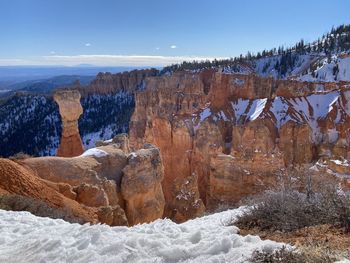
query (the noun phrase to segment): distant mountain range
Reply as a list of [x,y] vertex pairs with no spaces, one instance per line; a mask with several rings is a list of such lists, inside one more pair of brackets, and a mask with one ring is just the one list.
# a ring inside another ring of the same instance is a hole
[[88,85],[95,77],[99,72],[105,72],[116,73],[133,70],[135,68],[129,67],[98,67],[87,64],[82,64],[75,67],[51,66],[41,67],[43,66],[0,66],[0,97],[2,100],[20,92],[26,94],[47,94],[59,87],[72,85],[71,84],[78,80],[82,86]]
[[0,93],[0,97],[4,98],[12,95],[19,92],[23,93],[34,94],[46,94],[59,87],[72,85],[75,81],[79,81],[81,85],[88,85],[96,76],[91,76],[69,75],[62,75],[46,79],[40,80],[29,80],[22,82],[16,83],[8,86],[7,89]]
[[99,67],[91,65],[84,64],[72,67],[62,66],[0,66],[0,90],[7,90],[15,88],[14,84],[31,80],[42,80],[58,76],[96,76],[100,72],[108,72],[115,73],[132,70],[136,68],[130,67]]

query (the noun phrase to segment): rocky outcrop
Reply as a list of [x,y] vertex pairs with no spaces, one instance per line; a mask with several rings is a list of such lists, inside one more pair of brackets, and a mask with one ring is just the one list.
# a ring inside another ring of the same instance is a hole
[[[130,123],[130,149],[138,148],[145,143],[152,143],[160,148],[165,172],[162,185],[166,202],[165,215],[174,218],[185,208],[192,212],[191,204],[185,204],[176,197],[184,186],[179,186],[177,191],[173,190],[174,185],[178,185],[195,175],[197,183],[192,187],[193,193],[199,192],[199,198],[210,211],[221,205],[237,203],[242,197],[259,192],[275,184],[283,169],[289,166],[298,166],[315,161],[325,154],[345,158],[349,156],[350,146],[350,84],[345,82],[333,83],[310,83],[287,80],[278,80],[250,75],[220,73],[208,70],[199,73],[181,72],[166,76],[147,78],[145,83],[146,89],[136,93],[136,107]],[[180,216],[180,221],[199,215],[195,212]]]
[[98,211],[98,217],[100,222],[112,226],[128,226],[128,221],[126,217],[125,212],[119,205],[115,206],[108,206],[100,207]]
[[96,185],[91,185],[84,183],[74,189],[74,190],[77,194],[76,199],[78,202],[91,207],[96,207],[107,206],[108,204],[108,198],[104,190],[100,187]]
[[81,95],[77,90],[57,90],[54,95],[54,99],[59,106],[59,110],[62,122],[62,132],[60,145],[57,151],[57,156],[67,157],[71,157],[80,155],[84,152],[83,146],[79,132],[78,124],[78,120],[83,111],[80,101]]
[[[3,183],[4,187],[0,184],[0,194],[13,193],[21,195],[27,195],[23,190],[35,188],[36,190],[27,194],[31,197],[56,202],[57,196],[69,203],[73,203],[80,207],[86,207],[87,211],[91,212],[91,217],[88,221],[93,223],[98,222],[114,225],[130,225],[152,221],[163,216],[164,208],[164,197],[161,185],[164,175],[164,170],[159,149],[151,145],[147,145],[142,149],[130,153],[127,135],[123,134],[116,137],[102,146],[88,150],[81,155],[73,158],[55,157],[43,157],[22,159],[11,165],[18,168],[20,172],[15,171],[18,182],[11,184],[11,171],[5,171]],[[21,173],[30,173],[30,178],[34,178],[42,185],[33,187],[29,181],[21,182]],[[20,183],[29,184],[24,189],[20,188]],[[40,191],[44,187],[51,190]],[[12,161],[5,159],[4,163]],[[4,170],[12,168],[5,166]],[[57,204],[62,205],[62,201]]]
[[46,157],[30,158],[23,160],[23,163],[34,170],[40,177],[53,182],[63,182],[75,186],[77,186],[84,182],[88,184],[102,184],[101,178],[105,178],[109,180],[113,180],[117,182],[120,182],[122,174],[122,170],[125,166],[127,162],[127,154],[117,147],[115,144],[99,147],[88,150],[83,154],[74,158],[52,157]]
[[183,178],[185,179],[176,178],[173,185],[172,189],[172,193],[175,197],[176,202],[171,203],[167,206],[174,209],[169,210],[173,213],[168,216],[177,222],[183,222],[191,218],[200,216],[204,213],[205,209],[203,202],[200,198],[198,187],[198,177],[194,172],[191,177]]
[[165,202],[164,201],[164,197],[161,185],[163,178],[164,170],[159,150],[151,145],[146,145],[144,149],[139,150],[130,154],[128,158],[128,164],[123,170],[123,175],[121,185],[121,192],[126,202],[125,207],[126,212],[129,223],[132,225],[145,222],[150,222],[163,216]]
[[68,210],[75,217],[85,222],[97,223],[98,221],[95,211],[91,208],[82,205],[56,190],[60,189],[60,185],[56,185],[53,183],[49,184],[34,174],[32,170],[25,167],[15,162],[8,159],[4,159],[0,158],[0,193],[8,195],[9,194],[14,194],[32,198],[39,200],[47,204],[53,208]]

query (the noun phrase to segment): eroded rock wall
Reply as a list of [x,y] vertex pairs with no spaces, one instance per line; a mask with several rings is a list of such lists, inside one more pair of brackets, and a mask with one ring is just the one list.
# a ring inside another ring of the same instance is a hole
[[[179,190],[173,190],[179,181],[190,179],[197,182],[193,189],[194,197],[198,191],[200,201],[209,209],[215,209],[221,205],[237,203],[242,197],[259,192],[275,184],[282,170],[289,166],[301,166],[315,161],[322,156],[336,156],[340,158],[348,158],[349,153],[350,105],[350,84],[345,82],[333,83],[310,83],[258,77],[254,75],[225,74],[212,71],[205,71],[200,73],[182,72],[167,76],[146,78],[146,89],[136,93],[136,107],[130,123],[130,148],[138,148],[145,143],[152,143],[160,148],[164,164],[165,175],[162,184],[166,203],[165,216],[173,217],[185,208],[189,211],[193,211],[193,201],[178,200]],[[187,218],[198,216],[197,212],[185,214]]]

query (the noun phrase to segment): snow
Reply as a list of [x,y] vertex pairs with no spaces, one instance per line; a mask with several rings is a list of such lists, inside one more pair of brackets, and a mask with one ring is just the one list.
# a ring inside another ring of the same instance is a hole
[[92,148],[90,149],[89,149],[82,154],[83,155],[77,156],[80,157],[94,156],[97,157],[103,157],[108,155],[108,153],[100,149],[96,148]]
[[89,149],[95,147],[96,142],[100,140],[102,140],[113,137],[113,131],[114,129],[111,124],[107,126],[102,128],[98,131],[89,133],[82,136],[82,139],[84,146],[85,149]]
[[[341,58],[336,55],[332,55],[331,61],[328,62],[326,57],[319,55],[317,64],[321,65],[315,70],[314,76],[312,76],[311,72],[300,76],[298,79],[302,81],[322,81],[326,82],[345,81],[350,81],[350,57]],[[334,70],[337,65],[338,69],[337,74]]]
[[318,84],[318,93],[303,97],[286,98],[278,96],[271,100],[264,98],[251,100],[239,98],[230,101],[230,107],[215,113],[208,106],[200,112],[199,117],[195,114],[193,120],[195,132],[200,126],[202,121],[210,117],[214,121],[222,120],[226,122],[231,122],[237,124],[256,120],[262,115],[273,119],[278,129],[287,122],[291,120],[298,123],[306,123],[312,130],[311,138],[312,142],[318,144],[322,141],[326,140],[330,143],[335,143],[339,137],[339,133],[335,127],[329,128],[326,134],[321,131],[319,122],[326,119],[330,112],[335,109],[337,110],[334,124],[338,124],[344,120],[343,116],[344,114],[350,115],[350,91],[343,91],[337,90],[329,91],[325,91],[323,84]]
[[334,144],[332,143],[336,143],[336,140],[337,142],[339,136],[339,132],[334,128],[332,129],[328,129],[328,139],[329,143]]
[[235,85],[242,86],[245,84],[245,81],[241,79],[235,78],[233,82]]
[[350,263],[350,260],[346,259],[342,259],[344,260],[337,261],[334,263]]
[[148,224],[137,225],[133,227],[110,227],[106,225],[87,225],[71,224],[62,220],[36,217],[27,212],[13,212],[0,210],[0,262],[126,262],[227,262],[247,262],[253,251],[258,250],[269,252],[283,246],[283,244],[267,240],[263,241],[257,236],[246,235],[245,237],[238,235],[238,227],[228,225],[231,221],[243,212],[246,208],[242,207],[237,209],[227,211],[191,220],[181,224],[177,224],[167,219],[160,219]]
[[245,113],[247,108],[249,104],[249,100],[247,100],[239,98],[237,101],[233,102],[231,102],[232,107],[235,114],[236,120],[239,120],[241,116]]
[[320,137],[320,132],[318,124],[318,120],[326,118],[328,114],[333,108],[334,104],[338,101],[339,97],[339,91],[333,91],[333,92],[318,94],[313,94],[309,96],[305,97],[294,98],[288,101],[294,109],[295,111],[293,118],[298,119],[298,117],[301,117],[303,121],[306,121],[312,130],[313,131],[312,135],[312,139],[314,143],[319,143]]
[[225,121],[229,121],[230,120],[226,115],[224,111],[220,111],[220,113],[219,111],[217,115],[220,117],[218,118]]
[[338,64],[339,72],[337,76],[337,80],[348,81],[350,81],[350,57],[346,57],[348,58],[340,59],[339,60]]
[[281,97],[276,97],[273,101],[270,110],[274,115],[276,119],[276,125],[278,129],[284,124],[290,120],[290,116],[288,114],[288,109],[289,107],[287,103],[285,98]]
[[334,159],[336,160],[329,160],[332,162],[338,165],[348,167],[350,166],[348,161],[346,160],[340,160]]
[[256,119],[260,116],[264,109],[267,101],[267,98],[251,100],[238,98],[238,100],[230,102],[233,110],[235,114],[236,120],[240,119],[242,115],[247,117],[248,120],[252,121]]
[[205,108],[200,114],[200,122],[204,121],[204,120],[210,116],[211,116],[211,112],[210,108]]
[[246,115],[248,115],[250,120],[252,121],[258,118],[262,112],[265,107],[267,100],[267,98],[263,98],[265,99],[259,99],[253,100],[252,105],[250,107],[249,113]]
[[129,158],[132,159],[136,158],[137,156],[138,155],[134,152],[132,152],[129,154]]

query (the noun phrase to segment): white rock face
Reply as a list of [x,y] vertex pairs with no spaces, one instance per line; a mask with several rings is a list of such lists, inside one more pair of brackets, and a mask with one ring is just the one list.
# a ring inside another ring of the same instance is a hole
[[245,207],[223,212],[188,221],[182,224],[177,224],[167,219],[155,221],[149,224],[138,225],[130,228],[126,227],[110,227],[106,225],[87,225],[71,224],[64,221],[37,217],[25,212],[12,212],[0,210],[0,262],[116,262],[241,262],[246,262],[254,250],[270,251],[283,246],[283,244],[270,241],[263,241],[258,237],[249,235],[244,237],[237,234],[238,228],[234,226],[228,226],[229,222],[243,212]]

